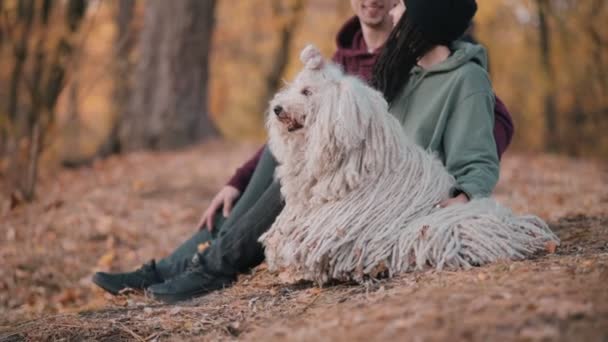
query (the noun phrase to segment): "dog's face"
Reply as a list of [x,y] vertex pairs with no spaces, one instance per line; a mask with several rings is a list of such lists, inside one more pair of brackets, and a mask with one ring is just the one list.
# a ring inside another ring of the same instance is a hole
[[276,119],[288,133],[293,133],[300,130],[305,126],[307,118],[310,118],[315,109],[318,105],[314,103],[318,96],[312,96],[317,94],[318,89],[313,86],[312,82],[307,82],[300,78],[295,80],[292,84],[287,85],[282,91],[276,94],[271,103],[269,116],[274,116],[270,120]]
[[306,170],[312,174],[328,173],[352,163],[352,169],[366,167],[369,163],[363,160],[371,160],[378,157],[372,150],[380,144],[384,136],[378,128],[383,122],[382,115],[388,115],[387,104],[380,93],[368,86],[361,80],[352,76],[345,75],[339,66],[324,60],[316,48],[309,46],[302,51],[301,57],[304,67],[293,82],[277,93],[271,102],[267,119],[270,139],[269,146],[280,164],[290,155],[306,164]]
[[319,65],[311,68],[306,68],[299,73],[292,83],[288,84],[278,93],[274,97],[270,104],[269,113],[269,124],[279,124],[284,132],[296,134],[302,134],[313,125],[322,106],[324,101],[329,101],[328,94],[335,93],[339,84],[339,78],[342,77],[342,72],[337,66],[325,63],[321,60]]
[[380,115],[387,112],[387,105],[380,93],[365,84],[362,80],[344,74],[340,67],[323,59],[319,51],[314,46],[308,46],[301,52],[301,57],[304,67],[292,83],[288,85],[275,95],[270,105],[268,116],[269,129],[278,131],[283,139],[293,139],[304,136],[307,143],[318,143],[333,144],[339,149],[345,151],[354,148],[364,140],[373,115]]

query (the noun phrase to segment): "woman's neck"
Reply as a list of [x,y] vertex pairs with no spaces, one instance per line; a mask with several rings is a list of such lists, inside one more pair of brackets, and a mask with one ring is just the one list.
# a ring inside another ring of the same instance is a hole
[[437,45],[419,59],[417,64],[424,69],[429,69],[435,65],[439,64],[448,59],[451,53],[450,49],[444,45]]

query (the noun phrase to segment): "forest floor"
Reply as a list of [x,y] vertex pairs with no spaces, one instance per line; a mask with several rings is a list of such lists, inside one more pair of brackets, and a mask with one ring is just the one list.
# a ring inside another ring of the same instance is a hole
[[0,341],[43,340],[131,340],[138,341],[243,339],[248,340],[394,340],[398,338],[417,341],[448,340],[541,340],[608,341],[608,166],[600,162],[549,155],[511,154],[504,158],[496,198],[519,213],[532,212],[546,219],[563,242],[554,253],[541,255],[531,260],[500,263],[458,272],[417,272],[365,285],[346,284],[319,288],[311,284],[285,285],[261,266],[240,278],[235,286],[180,305],[160,304],[140,294],[111,297],[95,287],[89,279],[96,270],[132,270],[143,262],[166,254],[194,232],[195,224],[211,198],[235,168],[253,152],[256,147],[213,142],[179,152],[137,153],[96,162],[90,167],[44,174],[38,188],[38,200],[30,204],[20,204],[11,209],[10,201],[0,193]]

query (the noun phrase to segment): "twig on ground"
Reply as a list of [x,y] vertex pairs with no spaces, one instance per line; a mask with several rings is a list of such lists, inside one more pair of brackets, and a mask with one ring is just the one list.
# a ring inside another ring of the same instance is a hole
[[143,337],[137,334],[122,323],[119,323],[120,329],[128,333],[132,336],[139,341],[144,342],[147,340],[143,338]]

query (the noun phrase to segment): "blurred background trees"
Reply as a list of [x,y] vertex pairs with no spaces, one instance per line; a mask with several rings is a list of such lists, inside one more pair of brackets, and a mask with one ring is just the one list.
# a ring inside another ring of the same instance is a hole
[[[277,0],[255,1],[201,0],[166,1],[162,0],[0,0],[0,178],[8,180],[26,197],[31,197],[39,156],[46,168],[56,164],[77,165],[89,162],[97,156],[140,149],[162,149],[182,147],[218,134],[229,139],[264,140],[264,113],[268,100],[281,85],[299,70],[298,51],[308,43],[315,43],[329,58],[335,49],[335,33],[351,14],[349,0]],[[511,150],[542,151],[605,158],[608,154],[608,56],[608,3],[604,0],[480,0],[475,29],[476,37],[489,51],[493,84],[514,115],[517,133]]]
[[68,0],[59,5],[58,1],[46,0],[29,0],[13,1],[3,0],[0,4],[1,16],[1,42],[3,66],[1,93],[2,105],[0,112],[0,152],[8,166],[5,170],[22,196],[28,199],[33,198],[40,154],[46,142],[47,132],[54,128],[56,102],[66,83],[66,75],[75,54],[74,49],[87,4],[86,0]]
[[144,23],[139,37],[138,56],[134,72],[134,83],[129,95],[128,106],[121,111],[123,113],[118,134],[121,150],[148,149],[163,149],[187,146],[201,138],[206,138],[215,134],[215,130],[208,116],[207,103],[210,46],[214,23],[215,0],[183,0],[177,1],[147,0],[144,9]]
[[492,80],[497,91],[505,100],[515,117],[516,131],[515,148],[536,151],[547,151],[580,156],[596,156],[605,159],[608,155],[608,136],[604,133],[608,128],[608,75],[606,71],[608,64],[608,32],[603,25],[608,19],[608,3],[604,0],[590,0],[586,1],[568,0],[501,1],[495,0],[481,3],[477,21],[478,35],[482,43],[488,47],[492,69]]

